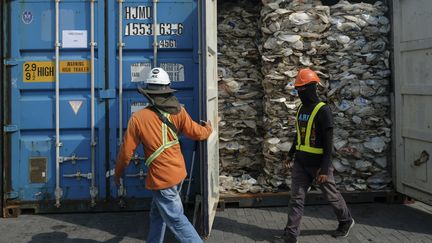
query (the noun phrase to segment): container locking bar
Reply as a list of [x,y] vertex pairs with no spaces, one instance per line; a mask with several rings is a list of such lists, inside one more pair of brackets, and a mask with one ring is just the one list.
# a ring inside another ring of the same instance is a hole
[[157,63],[158,47],[158,38],[159,30],[157,20],[157,4],[159,0],[153,0],[153,68],[157,67]]
[[126,206],[125,200],[126,194],[127,194],[126,189],[124,185],[123,179],[120,178],[120,186],[118,188],[118,192],[117,190],[119,199],[119,205],[121,208],[125,208]]
[[[123,0],[118,0],[118,15],[119,21],[118,25],[119,27],[118,38],[118,42],[119,74],[119,109],[119,113],[118,120],[119,118],[118,135],[118,145],[120,146],[122,142],[123,138],[123,62],[123,47],[126,45],[123,41],[123,4]],[[123,184],[123,180],[120,180],[120,185],[118,190],[118,194],[121,198],[126,195],[126,190]],[[124,203],[122,198],[120,202],[120,206],[123,207]]]
[[123,179],[121,177],[120,180],[120,186],[118,188],[118,196],[121,197],[125,197],[126,195],[126,189],[124,185]]
[[75,161],[82,160],[88,160],[88,157],[79,157],[74,154],[72,156],[60,157],[59,159],[59,163],[67,162],[68,161],[72,161],[72,164],[74,164],[77,162]]
[[123,10],[123,1],[125,0],[118,0],[119,8],[119,13],[118,11],[119,18],[119,22],[118,27],[119,25],[118,40],[118,45],[119,75],[119,108],[119,125],[118,129],[119,129],[118,133],[119,135],[118,140],[118,144],[121,145],[123,136],[123,48],[125,45],[125,43],[123,43]]
[[93,176],[92,178],[92,174],[91,172],[89,173],[82,173],[79,171],[78,171],[74,174],[64,174],[63,177],[68,178],[77,178],[75,179],[80,180],[82,178],[90,180],[92,180]]
[[90,142],[91,148],[91,185],[90,189],[91,201],[91,207],[95,206],[96,202],[96,198],[98,193],[98,189],[96,185],[95,177],[96,169],[96,144],[97,146],[95,131],[95,47],[97,44],[95,41],[95,12],[94,10],[95,0],[90,0],[90,19],[91,23],[90,27],[91,37],[90,45],[91,55],[91,144]]
[[63,195],[63,191],[60,185],[60,147],[63,145],[60,141],[60,81],[60,47],[61,45],[59,41],[59,31],[60,25],[59,21],[60,9],[59,11],[60,5],[59,7],[60,0],[55,0],[55,60],[55,113],[56,117],[55,121],[56,125],[55,134],[56,143],[55,141],[56,151],[56,179],[55,198],[56,200],[55,205],[58,209],[60,206],[60,200]]
[[140,180],[143,180],[147,174],[147,172],[146,174],[142,168],[141,168],[139,172],[140,173],[134,174],[127,174],[126,177],[139,177]]

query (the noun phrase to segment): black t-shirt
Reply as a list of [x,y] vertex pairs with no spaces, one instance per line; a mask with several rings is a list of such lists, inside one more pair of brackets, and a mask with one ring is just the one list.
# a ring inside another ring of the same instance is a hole
[[[334,124],[333,120],[332,111],[328,105],[323,105],[317,113],[313,122],[311,131],[310,142],[310,147],[320,148],[324,148],[324,141],[329,141],[324,139],[326,133],[326,129],[333,128]],[[302,151],[295,151],[295,160],[305,165],[321,166],[322,161],[324,155],[314,154]],[[301,139],[303,145],[305,144],[306,128],[312,112],[316,105],[311,105],[306,107],[302,106],[299,113],[299,127]],[[295,144],[297,144],[297,136],[295,139]]]

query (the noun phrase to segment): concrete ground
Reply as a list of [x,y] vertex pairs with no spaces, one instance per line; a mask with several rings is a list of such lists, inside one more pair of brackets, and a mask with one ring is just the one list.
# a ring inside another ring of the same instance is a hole
[[[350,242],[354,243],[369,242],[408,242],[412,243],[423,242],[432,242],[432,207],[419,203],[409,205],[387,204],[374,203],[376,204],[355,204],[349,206],[356,221],[356,225],[348,238],[337,240],[328,235],[337,225],[332,211],[329,206],[306,206],[305,213],[301,226],[302,232],[298,242],[322,243],[329,242]],[[11,243],[19,243],[23,242],[40,243],[60,242],[71,243],[89,243],[106,242],[110,243],[143,242],[147,234],[148,224],[148,212],[129,212],[123,213],[69,214],[41,215],[22,215],[18,218],[0,219],[0,242]],[[206,242],[270,242],[275,235],[280,235],[287,219],[286,207],[274,207],[272,208],[228,208],[218,213],[214,223],[212,233]],[[167,234],[165,242],[176,242],[171,234]]]

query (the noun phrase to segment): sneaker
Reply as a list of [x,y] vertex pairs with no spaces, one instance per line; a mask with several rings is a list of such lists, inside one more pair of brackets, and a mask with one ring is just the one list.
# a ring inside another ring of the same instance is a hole
[[355,223],[354,219],[352,219],[348,221],[343,221],[339,222],[338,228],[336,229],[332,235],[332,236],[336,238],[339,237],[347,237],[349,234],[350,229],[355,225]]
[[289,236],[284,235],[276,237],[276,239],[271,242],[273,243],[298,243],[297,239]]

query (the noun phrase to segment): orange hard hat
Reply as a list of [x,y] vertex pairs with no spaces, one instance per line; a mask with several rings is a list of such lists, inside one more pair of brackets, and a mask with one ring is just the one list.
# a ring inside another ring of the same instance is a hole
[[320,82],[320,80],[317,74],[312,70],[308,68],[303,68],[305,69],[300,69],[297,75],[294,86],[297,87],[303,86],[313,82],[318,83]]

